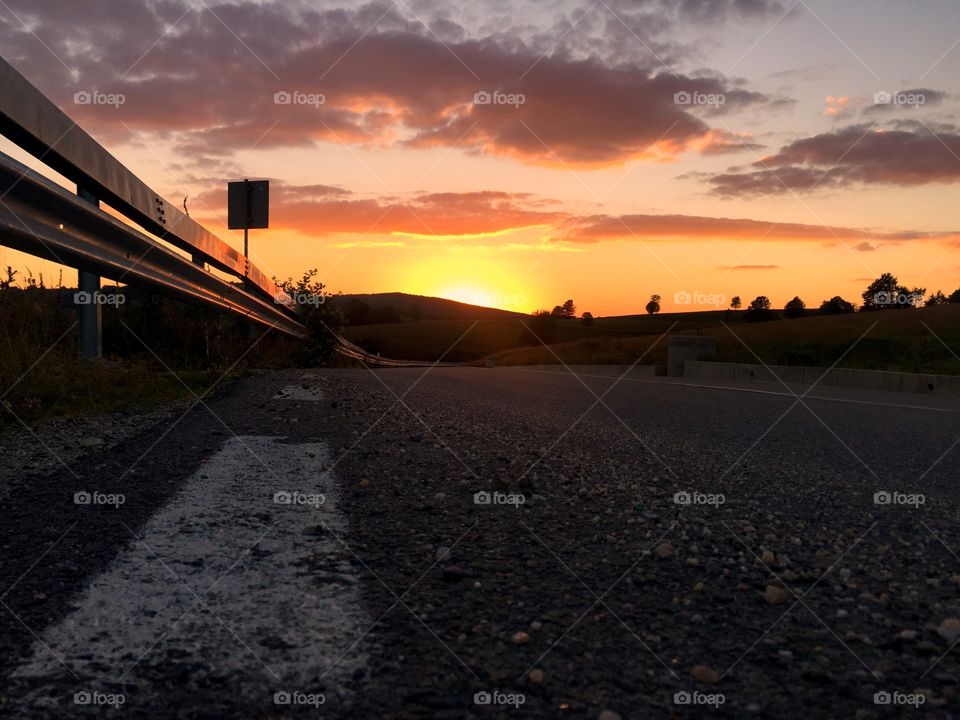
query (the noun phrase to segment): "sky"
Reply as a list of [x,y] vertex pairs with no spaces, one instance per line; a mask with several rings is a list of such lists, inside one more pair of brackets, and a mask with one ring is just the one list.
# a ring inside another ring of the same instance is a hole
[[[226,229],[226,182],[247,177],[271,180],[271,228],[251,232],[251,259],[267,273],[284,279],[314,267],[332,292],[413,292],[525,312],[575,299],[579,309],[600,316],[641,312],[651,293],[660,294],[664,311],[727,307],[732,297],[768,296],[776,307],[798,294],[810,307],[838,294],[856,302],[871,279],[891,271],[906,285],[950,292],[960,287],[960,204],[956,199],[960,171],[960,5],[954,0],[798,0],[538,0],[342,2],[170,0],[3,0],[0,5],[0,54],[155,190],[235,247],[242,248],[242,233]],[[55,275],[57,267],[0,247],[0,264]],[[2,140],[0,150],[24,162],[28,156]]]

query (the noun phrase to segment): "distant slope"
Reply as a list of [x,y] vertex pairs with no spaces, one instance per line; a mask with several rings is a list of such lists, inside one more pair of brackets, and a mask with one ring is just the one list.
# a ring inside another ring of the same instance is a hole
[[528,316],[506,313],[491,318],[436,320],[345,327],[343,335],[370,351],[387,357],[416,360],[478,361],[493,354],[501,365],[552,364],[562,361],[571,364],[632,364],[642,357],[643,364],[666,365],[668,343],[663,335],[710,335],[718,338],[718,361],[757,363],[757,356],[772,364],[828,367],[839,361],[841,367],[880,370],[960,374],[960,362],[954,352],[960,352],[960,305],[948,305],[909,310],[829,316],[812,314],[804,318],[752,323],[744,322],[744,312],[703,312],[599,318],[592,326],[577,320],[558,321],[550,328]]
[[605,337],[557,338],[550,348],[533,346],[496,352],[498,362],[505,365],[554,364],[559,359],[568,364],[630,364],[642,357],[645,364],[666,364],[668,343],[661,336],[638,331],[643,325],[649,331],[657,323],[657,332],[673,334],[707,334],[718,338],[718,361],[756,363],[758,357],[768,364],[830,367],[836,362],[841,367],[876,370],[960,374],[960,362],[955,349],[960,349],[960,305],[940,305],[912,310],[892,310],[831,316],[811,315],[804,318],[752,323],[742,322],[742,313],[733,313],[734,318],[728,324],[723,314],[711,318],[700,318],[696,324],[673,324],[669,316],[612,318],[606,322],[635,330],[633,337],[610,333]]
[[419,317],[423,320],[486,320],[525,317],[522,313],[467,304],[443,298],[416,295],[399,292],[364,294],[345,294],[337,297],[336,301],[340,307],[347,307],[351,301],[363,302],[378,311],[391,306],[403,319],[410,319],[415,307],[419,308]]

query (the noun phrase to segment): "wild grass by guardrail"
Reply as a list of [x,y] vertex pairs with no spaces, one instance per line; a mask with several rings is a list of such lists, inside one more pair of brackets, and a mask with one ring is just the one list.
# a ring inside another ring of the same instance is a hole
[[[104,361],[90,362],[78,357],[75,302],[91,300],[77,295],[76,288],[46,287],[41,277],[21,276],[8,267],[5,280],[0,281],[0,399],[0,427],[30,423],[42,418],[137,409],[206,391],[222,377],[225,382],[250,369],[316,365],[329,357],[332,342],[304,342],[250,325],[239,318],[130,287],[104,286],[96,300],[102,308]],[[325,325],[336,326],[335,309],[324,312]],[[302,282],[289,281],[292,290],[302,286]],[[324,326],[317,325],[318,338],[325,332]],[[310,289],[322,293],[315,282]]]

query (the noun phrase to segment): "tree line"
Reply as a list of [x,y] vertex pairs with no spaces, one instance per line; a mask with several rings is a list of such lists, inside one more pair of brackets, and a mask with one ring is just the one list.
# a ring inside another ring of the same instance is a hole
[[[862,303],[860,307],[838,295],[823,301],[817,310],[822,315],[833,315],[888,310],[899,310],[947,304],[960,304],[960,287],[948,295],[939,289],[927,296],[927,289],[922,287],[906,287],[891,273],[884,273],[869,284],[861,295]],[[760,295],[750,302],[745,311],[744,318],[749,321],[773,320],[782,314],[773,309],[768,296]],[[807,304],[801,297],[795,296],[783,307],[782,316],[789,318],[799,318],[808,314]],[[645,307],[647,313],[653,315],[660,312],[661,295],[653,293]],[[729,308],[738,312],[744,306],[740,296],[733,296]]]

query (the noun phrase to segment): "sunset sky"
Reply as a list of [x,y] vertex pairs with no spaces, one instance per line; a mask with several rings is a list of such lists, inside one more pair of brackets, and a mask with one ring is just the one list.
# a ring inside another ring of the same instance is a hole
[[[837,293],[856,301],[870,279],[891,270],[907,285],[952,291],[960,287],[960,186],[960,4],[953,0],[673,0],[407,1],[369,3],[171,0],[3,0],[0,4],[2,56],[157,191],[179,206],[186,195],[190,215],[238,248],[242,234],[226,229],[226,182],[245,177],[271,179],[271,229],[252,232],[252,258],[268,274],[284,277],[315,267],[334,292],[415,292],[527,312],[574,298],[580,309],[606,315],[641,312],[651,292],[662,294],[664,310],[703,308],[766,294],[779,306],[798,293],[812,306]],[[53,266],[0,247],[0,263],[55,274]],[[26,156],[3,140],[1,149],[23,161]]]

